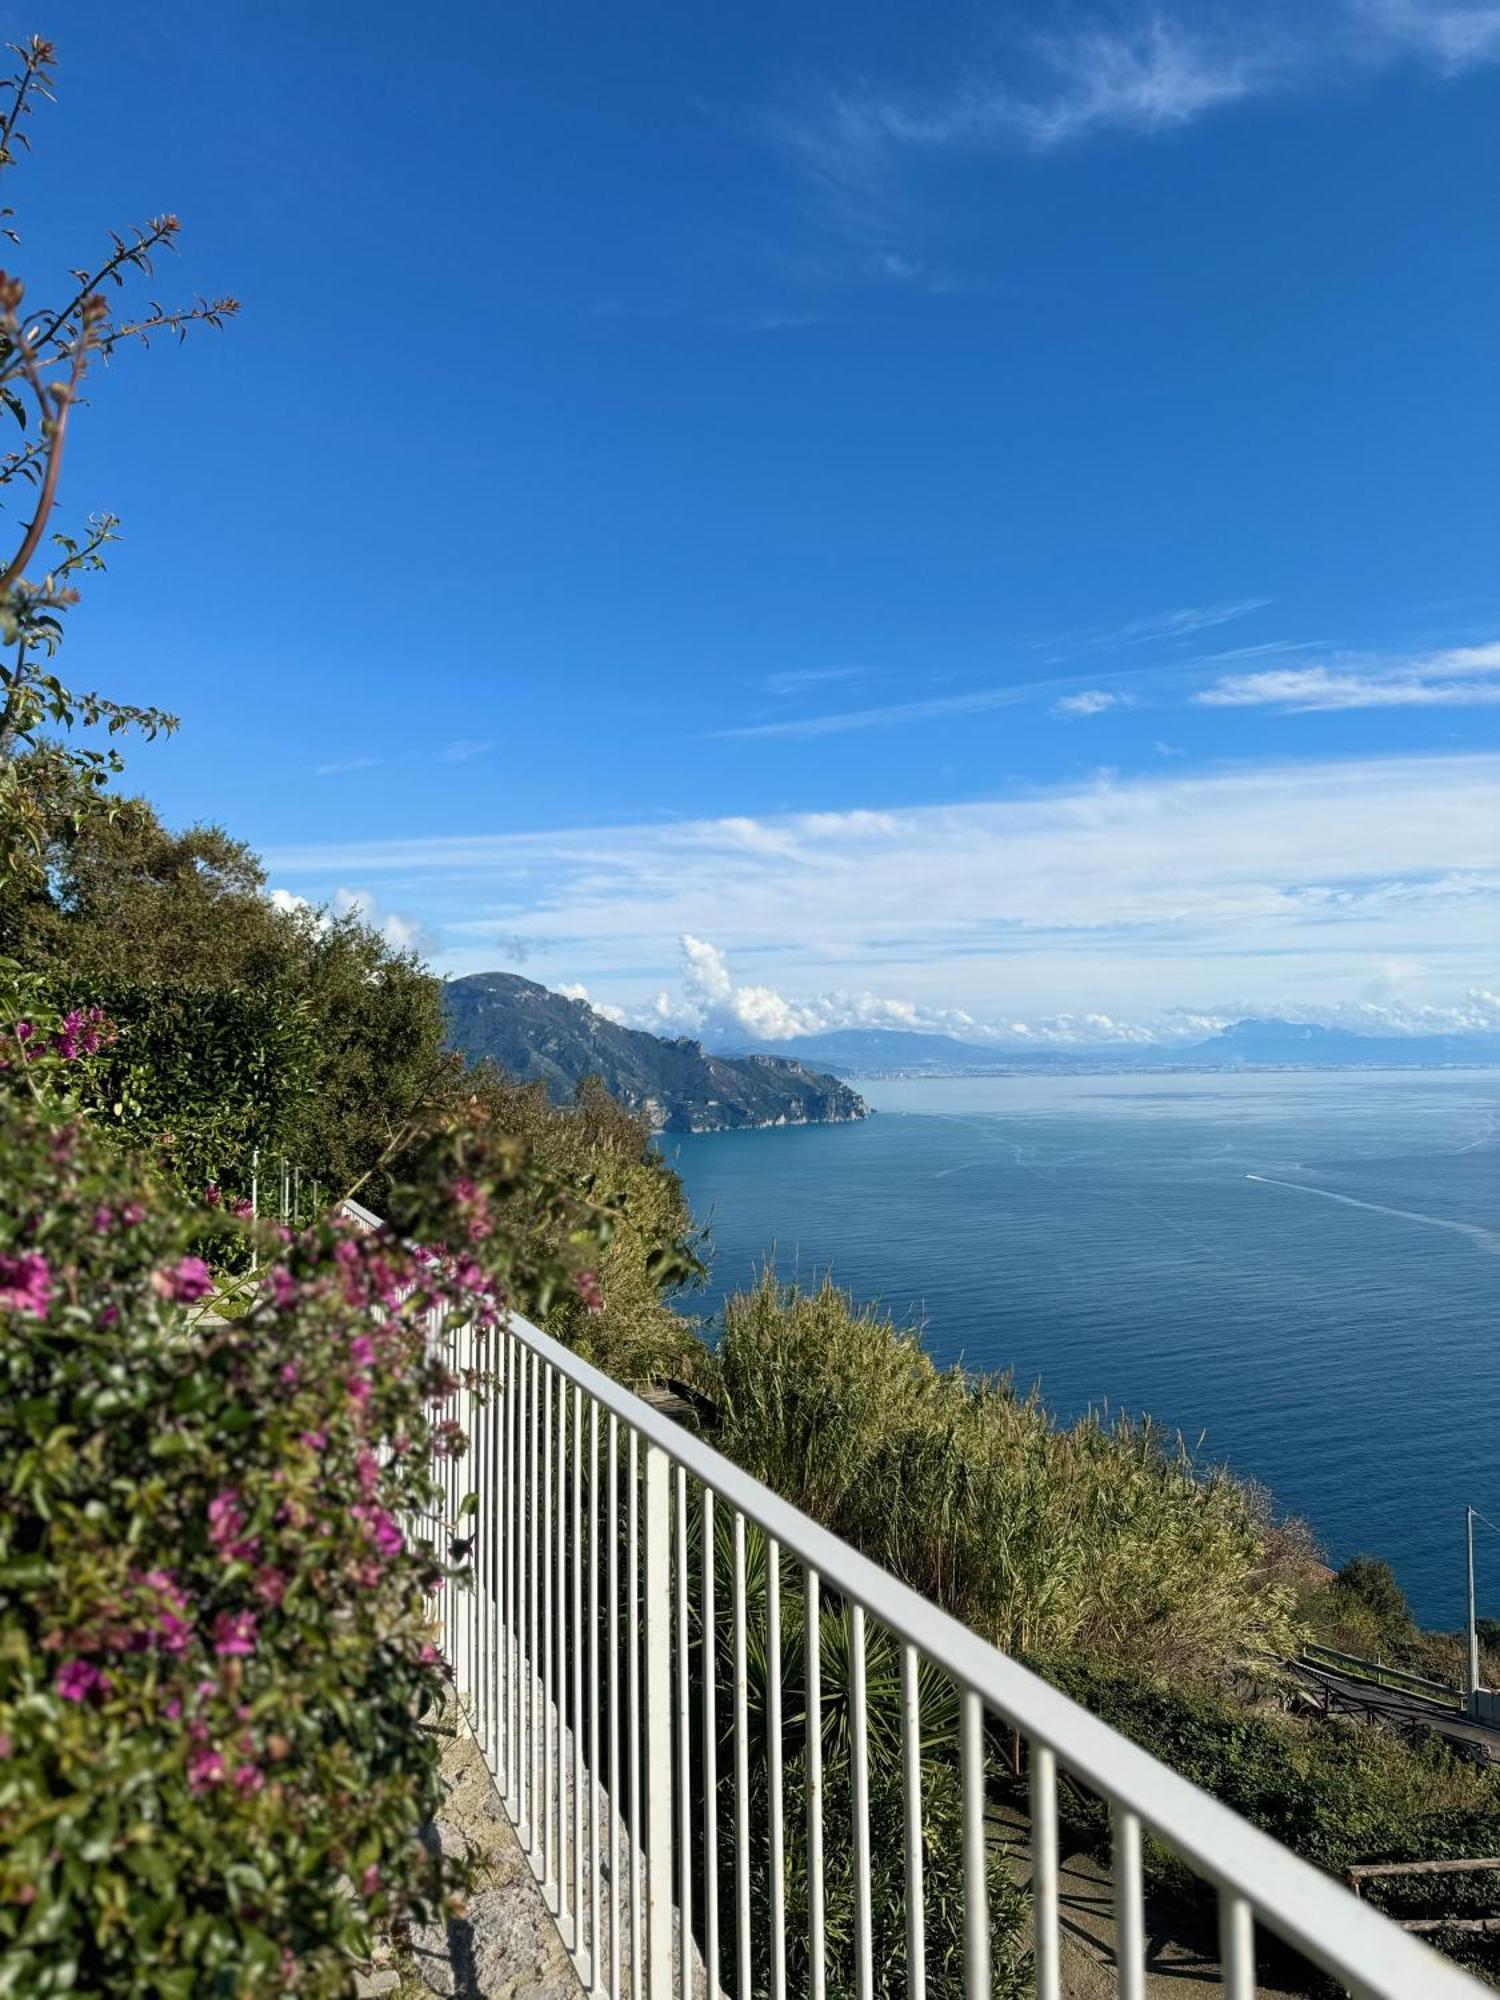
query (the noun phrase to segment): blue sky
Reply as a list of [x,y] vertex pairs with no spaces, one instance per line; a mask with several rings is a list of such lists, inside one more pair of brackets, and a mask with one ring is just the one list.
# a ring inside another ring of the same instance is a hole
[[72,673],[183,713],[179,738],[132,754],[132,775],[175,822],[217,817],[263,850],[284,893],[361,905],[449,971],[510,966],[648,1020],[782,1032],[845,1020],[945,1022],[1002,1039],[1178,1032],[1249,1009],[1396,1024],[1500,1021],[1500,452],[1500,0],[1342,0],[1295,6],[856,5],[447,7],[414,24],[408,9],[157,2],[146,15],[84,3],[6,25],[59,40],[62,103],[39,118],[20,196],[25,272],[81,262],[109,225],[175,207],[186,246],[157,289],[239,293],[241,322],[177,351],[123,356],[97,388],[67,470],[65,505],[119,511],[127,538],[74,622]]

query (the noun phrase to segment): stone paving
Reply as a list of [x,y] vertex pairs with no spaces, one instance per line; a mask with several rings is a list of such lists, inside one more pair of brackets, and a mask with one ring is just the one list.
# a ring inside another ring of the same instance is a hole
[[392,2000],[425,2000],[432,1994],[447,2000],[574,2000],[583,1990],[543,1901],[541,1891],[504,1812],[478,1748],[463,1726],[443,1758],[449,1789],[442,1815],[423,1835],[447,1852],[466,1856],[478,1864],[475,1885],[464,1916],[413,1930],[409,1949],[395,1953],[360,1976],[360,1996],[392,1996]]

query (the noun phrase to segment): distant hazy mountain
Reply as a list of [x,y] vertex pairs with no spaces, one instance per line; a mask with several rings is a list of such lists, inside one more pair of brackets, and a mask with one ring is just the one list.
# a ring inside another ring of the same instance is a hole
[[945,1035],[881,1029],[837,1030],[765,1045],[803,1062],[819,1062],[837,1073],[854,1075],[897,1072],[928,1075],[1052,1071],[1112,1071],[1254,1067],[1435,1067],[1500,1064],[1500,1034],[1376,1036],[1314,1024],[1255,1018],[1235,1022],[1203,1041],[1188,1044],[1086,1045],[1002,1049]]
[[1181,1053],[1197,1061],[1213,1061],[1217,1064],[1412,1067],[1434,1067],[1500,1063],[1500,1035],[1478,1033],[1402,1036],[1363,1035],[1346,1029],[1272,1019],[1251,1019],[1233,1022],[1214,1037]]
[[494,971],[453,980],[445,988],[450,1045],[471,1060],[491,1060],[514,1077],[545,1082],[553,1098],[567,1102],[584,1076],[599,1075],[610,1092],[631,1108],[645,1111],[659,1130],[699,1131],[787,1124],[845,1122],[867,1116],[868,1108],[852,1089],[832,1075],[817,1072],[786,1052],[754,1052],[735,1058],[708,1054],[696,1040],[666,1039],[611,1023],[586,1005],[512,974]]

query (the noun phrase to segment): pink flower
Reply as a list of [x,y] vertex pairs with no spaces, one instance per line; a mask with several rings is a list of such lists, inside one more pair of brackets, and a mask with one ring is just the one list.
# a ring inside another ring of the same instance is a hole
[[257,1572],[254,1581],[254,1587],[257,1594],[271,1609],[278,1609],[283,1601],[287,1585],[287,1579],[283,1573],[271,1567],[265,1567]]
[[109,1207],[101,1205],[93,1212],[92,1225],[97,1234],[107,1234],[113,1227],[115,1218],[113,1212]]
[[299,1379],[300,1370],[296,1361],[289,1361],[279,1369],[279,1378],[283,1385],[290,1387],[295,1387]]
[[217,1207],[221,1205],[222,1199],[221,1191],[217,1184],[210,1182],[205,1187],[203,1196],[206,1206]]
[[154,1272],[152,1280],[153,1287],[161,1297],[181,1303],[192,1303],[207,1296],[214,1289],[212,1276],[206,1263],[196,1256],[184,1256],[173,1269]]
[[357,1477],[361,1492],[367,1500],[372,1496],[379,1482],[380,1470],[379,1463],[374,1454],[368,1447],[362,1447],[358,1454],[356,1462]]
[[107,1330],[111,1328],[119,1321],[119,1308],[111,1302],[103,1308],[99,1315],[99,1324],[102,1329]]
[[210,1501],[207,1509],[210,1537],[219,1553],[227,1560],[254,1561],[259,1549],[259,1537],[243,1535],[246,1518],[239,1493],[234,1489],[224,1489]]
[[253,1794],[262,1789],[264,1782],[263,1773],[253,1764],[247,1762],[239,1765],[233,1775],[233,1785],[241,1794]]
[[125,1204],[120,1211],[120,1220],[127,1227],[138,1226],[145,1218],[145,1208],[140,1204],[133,1201]]
[[360,1895],[367,1899],[378,1893],[381,1885],[380,1871],[377,1864],[371,1864],[363,1871],[360,1882]]
[[200,1792],[215,1784],[223,1782],[225,1775],[224,1761],[220,1753],[207,1744],[193,1750],[188,1759],[187,1772],[190,1789],[195,1792]]
[[252,1204],[248,1198],[241,1197],[235,1200],[231,1205],[230,1211],[235,1219],[244,1220],[250,1219],[254,1212]]
[[61,1698],[75,1702],[83,1702],[96,1693],[103,1695],[109,1691],[109,1683],[106,1677],[94,1663],[76,1659],[61,1664],[55,1679],[56,1691]]
[[269,1287],[274,1307],[279,1311],[287,1311],[297,1300],[297,1285],[289,1272],[282,1267],[274,1267],[269,1276]]
[[360,1334],[350,1344],[350,1357],[356,1365],[362,1367],[371,1365],[375,1358],[375,1346],[372,1337],[366,1334]]
[[327,1444],[327,1433],[320,1429],[316,1430],[303,1431],[300,1435],[300,1441],[310,1450],[319,1453],[325,1449]]
[[578,1273],[576,1280],[577,1289],[581,1300],[590,1313],[598,1313],[603,1310],[605,1301],[596,1276],[594,1272],[586,1270]]
[[44,1319],[49,1307],[52,1287],[50,1270],[45,1257],[35,1252],[25,1252],[16,1256],[0,1255],[0,1311],[13,1311]]
[[360,1522],[381,1555],[389,1557],[399,1553],[404,1546],[404,1536],[387,1511],[380,1507],[356,1503],[350,1510],[353,1518]]
[[164,1705],[164,1712],[168,1719],[175,1721],[181,1718],[183,1704],[180,1696],[172,1695]]
[[252,1655],[255,1651],[257,1636],[256,1614],[249,1612],[232,1613],[224,1611],[216,1618],[213,1637],[215,1654],[221,1657]]

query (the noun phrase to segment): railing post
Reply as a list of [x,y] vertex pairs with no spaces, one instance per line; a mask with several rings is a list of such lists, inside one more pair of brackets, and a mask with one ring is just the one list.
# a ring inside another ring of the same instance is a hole
[[644,1471],[644,1549],[640,1575],[641,1607],[645,1644],[645,1711],[646,1901],[647,1923],[645,1992],[648,2000],[671,2000],[673,1914],[672,1843],[673,1774],[671,1660],[672,1611],[668,1458],[660,1446],[646,1445]]

